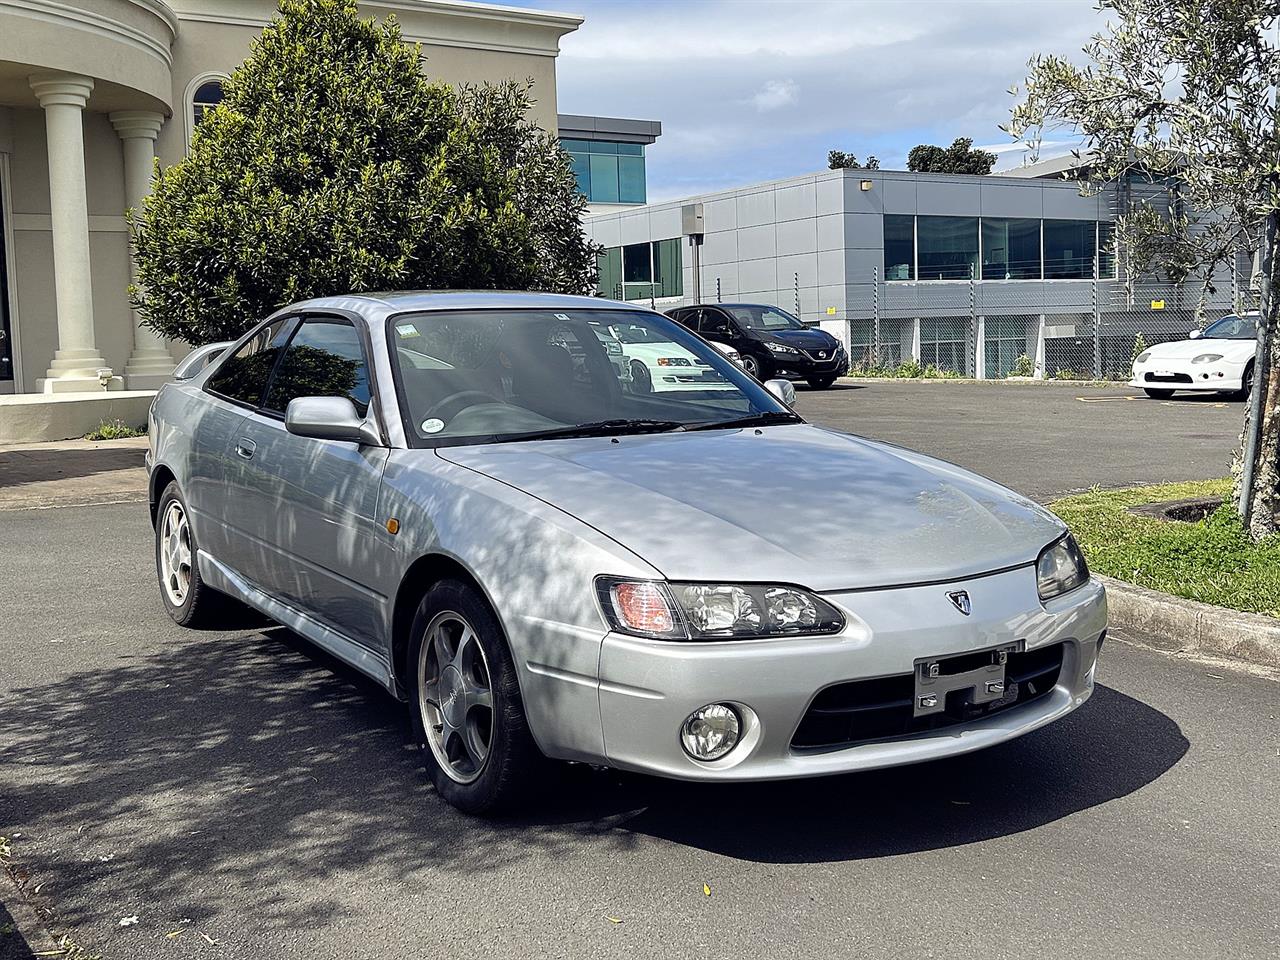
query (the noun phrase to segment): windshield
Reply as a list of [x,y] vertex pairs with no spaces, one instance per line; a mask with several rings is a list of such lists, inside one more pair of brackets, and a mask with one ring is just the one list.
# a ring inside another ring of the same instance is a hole
[[1233,315],[1228,315],[1210,325],[1204,331],[1201,337],[1213,339],[1252,340],[1257,338],[1256,322],[1255,318],[1250,316],[1240,317]]
[[700,428],[758,416],[763,421],[797,419],[757,382],[712,347],[665,316],[638,311],[517,309],[399,314],[389,319],[389,335],[407,432],[417,446],[428,446]]
[[764,330],[807,329],[799,319],[777,308],[764,306],[750,306],[732,305],[725,308],[743,328]]

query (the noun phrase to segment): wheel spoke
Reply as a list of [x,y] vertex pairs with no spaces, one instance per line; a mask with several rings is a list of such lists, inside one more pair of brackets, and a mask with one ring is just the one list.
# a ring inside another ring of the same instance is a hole
[[472,686],[468,685],[465,692],[468,707],[479,707],[487,709],[491,711],[493,707],[492,691],[488,687]]

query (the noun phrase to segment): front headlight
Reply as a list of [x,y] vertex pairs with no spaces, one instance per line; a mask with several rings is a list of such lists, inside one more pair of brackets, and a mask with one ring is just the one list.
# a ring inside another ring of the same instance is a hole
[[1198,364],[1214,362],[1223,359],[1223,355],[1212,353],[1198,355],[1192,359],[1192,363]]
[[772,342],[766,342],[764,346],[772,352],[780,354],[799,354],[796,349],[783,344]]
[[1072,535],[1068,533],[1041,552],[1037,561],[1037,576],[1039,596],[1043,602],[1067,593],[1085,583],[1089,577],[1087,565]]
[[614,631],[638,636],[676,640],[718,640],[835,633],[844,628],[844,618],[834,606],[809,591],[789,585],[746,584],[668,583],[656,581],[634,581],[600,576],[596,581],[597,596],[607,621]]

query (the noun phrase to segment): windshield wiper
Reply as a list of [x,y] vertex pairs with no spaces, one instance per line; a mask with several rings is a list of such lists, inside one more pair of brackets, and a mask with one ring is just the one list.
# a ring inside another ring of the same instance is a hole
[[688,430],[704,430],[774,425],[786,423],[803,423],[803,419],[799,415],[785,411],[773,411],[760,413],[722,421],[710,421],[688,426]]
[[677,431],[686,429],[686,424],[679,421],[648,419],[623,419],[605,420],[504,436],[498,439],[505,442],[544,439],[620,435]]

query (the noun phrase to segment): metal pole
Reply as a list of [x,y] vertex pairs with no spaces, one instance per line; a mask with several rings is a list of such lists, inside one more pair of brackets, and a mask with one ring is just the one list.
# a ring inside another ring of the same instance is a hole
[[722,302],[721,293],[721,278],[717,276],[716,281],[716,303]]
[[793,273],[794,289],[795,312],[797,317],[800,317],[801,311],[800,297],[799,280],[798,272]]
[[1095,377],[1101,379],[1103,375],[1101,354],[1100,331],[1099,275],[1099,256],[1096,243],[1093,267],[1092,290],[1093,312],[1093,372]]
[[881,335],[879,301],[879,288],[878,267],[873,267],[873,319],[872,342],[872,361],[874,366],[879,367],[881,360]]
[[976,294],[976,276],[975,265],[971,262],[969,266],[969,298],[970,320],[969,333],[971,348],[968,352],[967,361],[972,363],[972,367],[964,371],[965,376],[971,376],[975,374],[978,361],[976,354],[977,345]]

